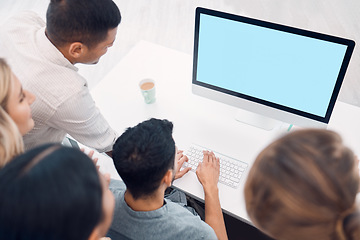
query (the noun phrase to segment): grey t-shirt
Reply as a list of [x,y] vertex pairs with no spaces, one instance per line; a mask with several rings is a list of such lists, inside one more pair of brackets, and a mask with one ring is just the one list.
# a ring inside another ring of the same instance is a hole
[[113,240],[127,239],[144,239],[148,240],[171,239],[181,239],[192,240],[201,239],[208,240],[217,239],[215,232],[211,227],[184,207],[167,199],[164,200],[164,205],[160,208],[156,210],[147,212],[141,212],[132,210],[126,203],[124,199],[125,188],[112,182],[110,189],[114,194],[116,203],[113,222],[108,234]]

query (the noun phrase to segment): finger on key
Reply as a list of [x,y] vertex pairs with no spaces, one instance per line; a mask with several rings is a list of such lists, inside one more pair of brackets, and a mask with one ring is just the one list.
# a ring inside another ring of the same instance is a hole
[[210,158],[209,156],[210,160],[211,161],[209,162],[214,163],[215,159],[215,154],[211,151],[209,154]]
[[219,157],[216,157],[216,168],[219,169],[220,169],[220,161]]
[[209,156],[208,151],[205,151],[204,149],[203,154],[203,162],[209,162]]

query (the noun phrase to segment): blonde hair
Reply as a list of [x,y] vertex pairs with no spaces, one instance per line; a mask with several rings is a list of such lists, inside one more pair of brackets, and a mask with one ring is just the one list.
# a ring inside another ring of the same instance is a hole
[[4,59],[0,58],[0,169],[7,163],[15,156],[18,155],[24,151],[24,147],[22,137],[17,126],[7,112],[7,106],[10,92],[13,84],[12,81],[12,73],[10,68]]
[[356,206],[355,200],[359,187],[359,175],[354,153],[342,144],[342,140],[339,135],[332,131],[309,129],[294,132],[283,137],[271,144],[260,153],[254,163],[245,185],[245,199],[247,211],[254,224],[263,231],[278,240],[314,239],[318,240],[351,240],[360,239],[360,213]]

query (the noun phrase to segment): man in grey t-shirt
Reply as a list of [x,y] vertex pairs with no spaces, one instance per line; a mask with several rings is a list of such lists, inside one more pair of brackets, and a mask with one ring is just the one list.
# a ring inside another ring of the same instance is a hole
[[217,184],[219,175],[219,159],[209,152],[204,152],[204,159],[197,169],[197,176],[204,189],[205,197],[205,222],[193,214],[181,205],[164,198],[164,191],[171,186],[173,179],[183,176],[190,168],[180,171],[182,164],[187,160],[186,156],[176,149],[172,134],[173,124],[166,120],[150,119],[126,130],[117,140],[113,148],[113,158],[115,166],[126,186],[126,189],[114,186],[109,187],[115,195],[116,203],[113,222],[108,235],[113,239],[204,239],[208,240],[215,239],[227,239],[225,226],[219,200]]

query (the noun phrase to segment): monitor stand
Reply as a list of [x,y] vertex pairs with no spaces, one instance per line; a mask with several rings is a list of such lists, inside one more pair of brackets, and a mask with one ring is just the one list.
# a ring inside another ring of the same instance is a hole
[[274,130],[272,129],[279,128],[282,124],[282,122],[271,118],[242,109],[238,109],[236,114],[235,119],[240,122],[256,127],[269,131]]

